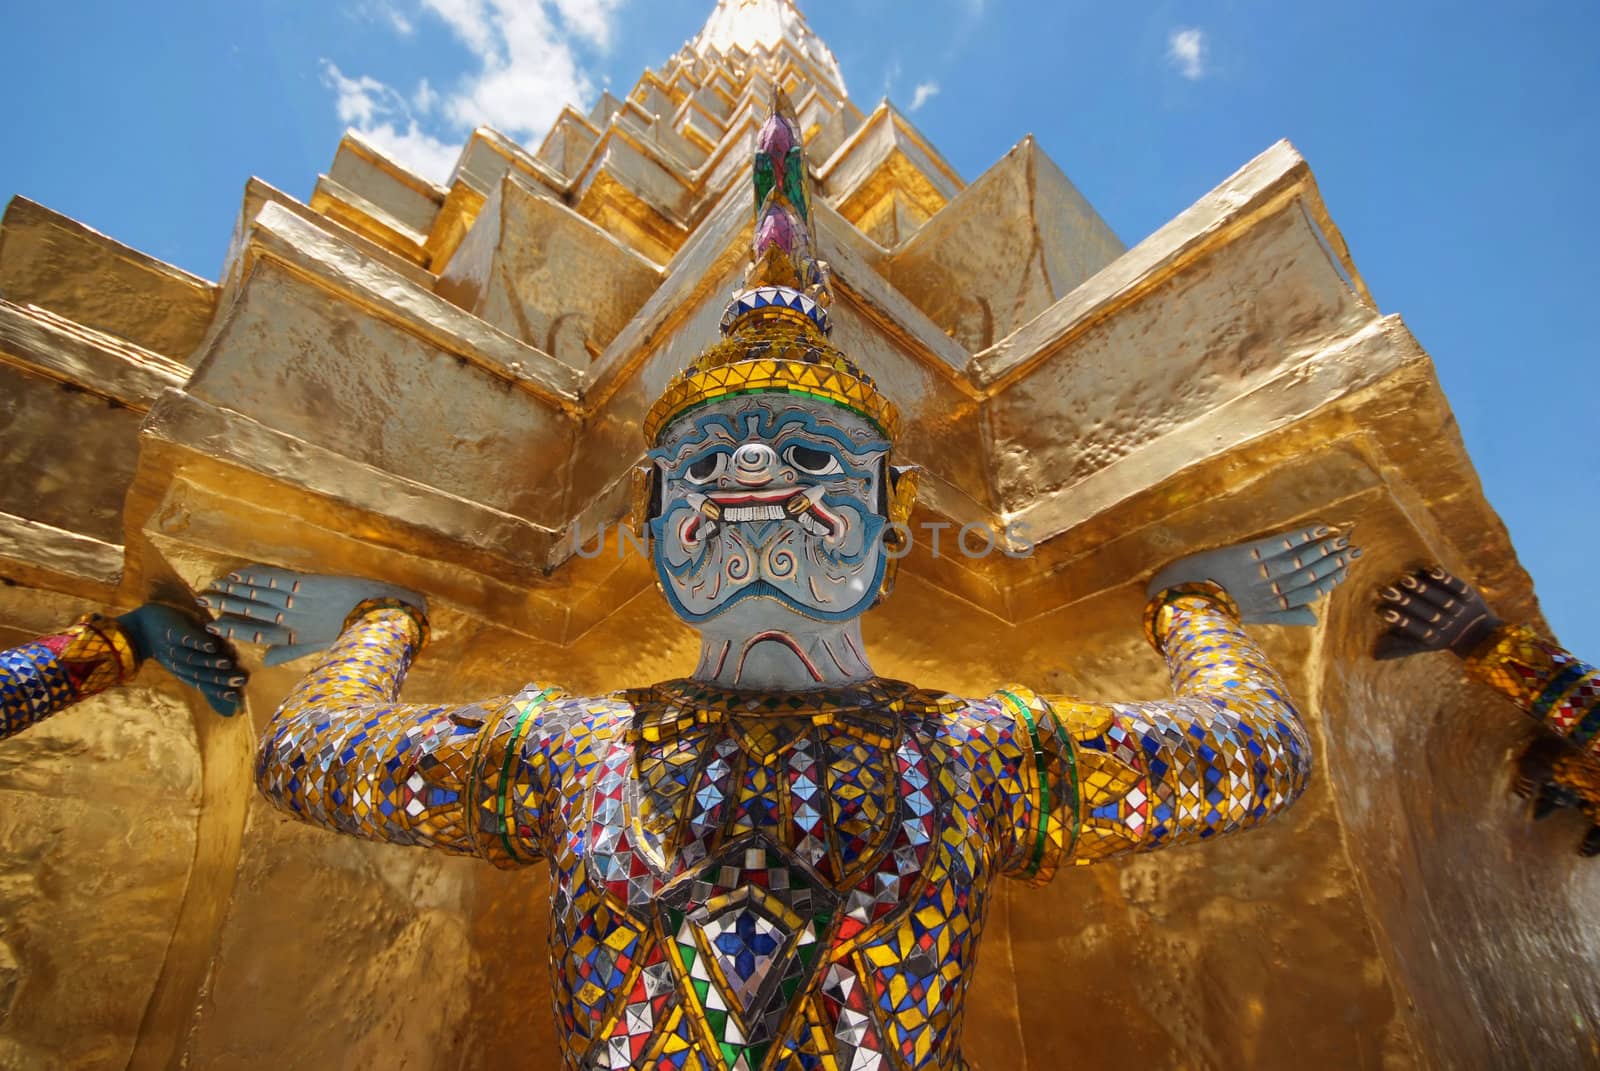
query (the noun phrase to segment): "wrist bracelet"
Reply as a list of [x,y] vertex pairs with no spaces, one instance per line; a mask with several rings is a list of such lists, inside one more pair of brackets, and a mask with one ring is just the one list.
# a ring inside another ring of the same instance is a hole
[[419,633],[418,648],[426,645],[430,636],[430,630],[425,613],[419,608],[408,602],[394,598],[384,597],[361,600],[351,611],[341,627],[341,633],[348,629],[366,615],[379,610],[397,610],[406,614],[415,625]]
[[1239,607],[1222,586],[1212,581],[1189,581],[1176,584],[1164,589],[1151,598],[1145,609],[1143,623],[1146,637],[1158,653],[1164,653],[1164,645],[1157,635],[1157,627],[1162,611],[1180,598],[1195,596],[1204,598],[1225,610],[1237,621],[1241,615]]

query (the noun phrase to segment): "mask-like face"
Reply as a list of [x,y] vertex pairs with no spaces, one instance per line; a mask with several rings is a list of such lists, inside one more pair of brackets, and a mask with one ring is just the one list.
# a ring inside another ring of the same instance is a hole
[[759,599],[772,607],[775,620],[795,613],[810,619],[836,621],[858,616],[872,604],[885,569],[881,483],[889,445],[867,420],[837,406],[782,396],[755,395],[708,405],[674,422],[650,457],[659,470],[661,510],[651,521],[656,569],[673,610],[689,624],[699,625],[739,604]]

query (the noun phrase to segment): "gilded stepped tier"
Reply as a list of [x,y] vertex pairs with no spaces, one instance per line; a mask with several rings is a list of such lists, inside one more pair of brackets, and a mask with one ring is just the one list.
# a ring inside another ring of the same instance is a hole
[[[244,562],[380,577],[427,593],[433,641],[405,683],[408,701],[513,693],[537,679],[580,693],[683,676],[697,651],[624,536],[648,408],[716,331],[751,249],[749,149],[777,87],[793,101],[812,162],[812,228],[832,275],[832,340],[900,409],[896,462],[923,470],[896,595],[864,620],[884,675],[973,696],[1019,678],[1056,693],[1137,699],[1166,694],[1165,669],[1136,627],[1152,570],[1179,554],[1317,520],[1353,527],[1366,553],[1315,629],[1255,630],[1311,722],[1317,769],[1297,807],[1248,837],[1065,873],[1046,891],[997,895],[969,1002],[964,1050],[984,1069],[1077,1067],[1580,1067],[1597,1060],[1600,872],[1571,856],[1569,826],[1530,825],[1506,787],[1526,728],[1440,657],[1373,662],[1370,589],[1419,560],[1473,576],[1507,620],[1539,621],[1532,586],[1479,485],[1429,358],[1396,315],[1380,314],[1297,151],[1280,141],[1129,250],[1030,136],[968,184],[891,103],[865,113],[849,99],[835,58],[788,0],[721,0],[700,36],[621,97],[566,109],[536,149],[484,128],[471,135],[447,186],[435,186],[348,134],[306,203],[252,178],[218,280],[198,279],[19,197],[0,220],[0,439],[9,463],[0,495],[0,644],[45,634],[81,614],[181,594]],[[224,722],[157,669],[0,747],[0,1067],[543,1067],[557,1048],[547,991],[544,877],[345,839],[283,820],[253,790],[255,742],[300,670],[252,667],[247,712]],[[1002,532],[1010,541],[983,556],[958,551],[960,529]]]

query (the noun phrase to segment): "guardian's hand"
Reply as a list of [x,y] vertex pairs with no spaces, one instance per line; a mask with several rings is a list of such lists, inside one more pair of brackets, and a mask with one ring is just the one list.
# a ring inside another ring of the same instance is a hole
[[177,610],[161,604],[148,603],[118,618],[141,656],[154,659],[180,680],[201,692],[210,707],[221,716],[231,716],[237,711],[241,690],[248,677],[238,666],[231,648],[223,638],[208,634],[203,625]]
[[1287,625],[1315,625],[1317,619],[1308,606],[1345,580],[1350,563],[1362,553],[1334,528],[1315,526],[1186,557],[1164,568],[1149,585],[1150,596],[1182,583],[1210,581],[1222,587],[1240,608],[1242,622]]
[[329,647],[336,640],[349,614],[361,603],[373,599],[393,599],[425,611],[427,602],[421,594],[393,585],[357,577],[310,574],[260,565],[245,567],[215,579],[201,595],[201,601],[219,615],[211,631],[228,639],[268,645],[263,664],[276,665]]
[[1502,624],[1477,591],[1438,565],[1398,578],[1392,585],[1380,590],[1376,613],[1389,628],[1377,638],[1373,657],[1382,660],[1393,659],[1430,651],[1449,650],[1464,659]]

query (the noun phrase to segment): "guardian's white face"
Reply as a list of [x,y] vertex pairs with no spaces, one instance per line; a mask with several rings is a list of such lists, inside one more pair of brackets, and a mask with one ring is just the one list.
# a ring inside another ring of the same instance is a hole
[[758,626],[769,606],[774,628],[793,624],[795,615],[818,621],[841,621],[859,616],[872,604],[885,570],[882,470],[890,446],[867,420],[841,407],[793,396],[766,394],[720,401],[693,411],[672,424],[650,457],[659,470],[661,508],[651,521],[656,570],[673,610],[690,625],[703,625],[738,604],[747,604],[739,617]]

